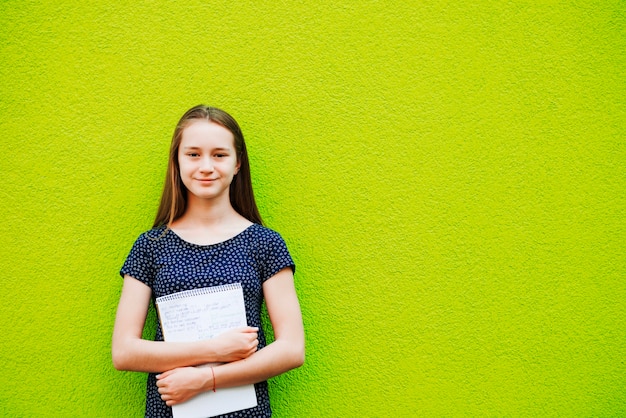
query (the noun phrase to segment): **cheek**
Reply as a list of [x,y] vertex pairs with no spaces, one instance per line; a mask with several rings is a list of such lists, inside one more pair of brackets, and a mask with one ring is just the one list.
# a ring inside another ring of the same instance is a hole
[[179,163],[178,172],[178,177],[182,184],[186,187],[188,186],[189,178],[191,174],[191,173],[190,169],[188,165],[182,164]]
[[179,164],[178,162],[179,169],[179,173],[182,175],[191,171],[192,167],[189,161],[185,161],[184,159],[179,159]]

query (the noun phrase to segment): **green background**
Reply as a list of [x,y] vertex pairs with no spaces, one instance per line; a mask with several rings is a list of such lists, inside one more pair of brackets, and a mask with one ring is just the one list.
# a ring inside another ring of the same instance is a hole
[[617,416],[626,414],[626,131],[626,3],[622,1],[505,2],[397,1],[185,1],[48,2],[0,1],[0,131],[2,135],[0,253],[1,286],[0,413],[4,416],[140,416],[143,412],[145,374],[114,371],[110,358],[110,339],[121,283],[118,272],[137,235],[151,226],[161,190],[171,133],[180,115],[191,106],[204,103],[224,108],[239,120],[247,139],[258,201],[267,225],[283,234],[298,265],[296,278],[307,334],[307,361],[303,367],[271,381],[272,401],[276,417],[345,416]]

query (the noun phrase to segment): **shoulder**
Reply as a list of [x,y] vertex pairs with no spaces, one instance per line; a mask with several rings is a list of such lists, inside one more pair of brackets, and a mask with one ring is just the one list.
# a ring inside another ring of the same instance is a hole
[[274,230],[262,225],[258,224],[252,224],[248,229],[251,235],[256,241],[267,242],[284,242],[281,234]]
[[250,239],[254,247],[259,254],[263,256],[282,254],[288,254],[287,245],[281,234],[274,230],[258,224],[253,224],[248,230],[250,233]]
[[163,226],[154,227],[151,229],[146,231],[141,234],[140,233],[139,239],[152,240],[158,240],[162,238],[166,235],[168,231],[167,227],[163,225]]
[[155,227],[140,234],[135,242],[135,246],[150,246],[154,243],[158,242],[164,238],[167,234],[168,230],[164,225],[159,227]]

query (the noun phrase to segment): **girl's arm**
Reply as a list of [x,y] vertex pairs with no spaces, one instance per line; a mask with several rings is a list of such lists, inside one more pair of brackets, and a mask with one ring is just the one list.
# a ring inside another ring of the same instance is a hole
[[270,378],[302,365],[305,357],[304,334],[301,312],[295,289],[292,269],[285,268],[264,283],[263,290],[270,321],[274,330],[275,341],[247,358],[210,368],[193,368],[187,367],[170,370],[157,376],[157,384],[162,398],[170,406],[187,400],[203,391],[256,383]]
[[247,327],[223,334],[211,340],[185,343],[169,343],[144,340],[142,336],[151,296],[151,289],[143,283],[127,275],[124,279],[124,283],[115,321],[112,343],[112,356],[114,367],[119,370],[123,370],[147,372],[160,372],[178,367],[197,365],[212,362],[225,362],[239,360],[246,358],[255,352],[258,344],[257,335],[257,328]]

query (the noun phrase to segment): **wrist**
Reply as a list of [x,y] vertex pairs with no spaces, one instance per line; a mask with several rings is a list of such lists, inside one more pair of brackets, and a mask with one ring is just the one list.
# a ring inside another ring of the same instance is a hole
[[211,367],[212,379],[212,391],[215,392],[216,392],[216,385],[215,374],[214,367]]
[[215,379],[214,378],[215,373],[214,371],[214,367],[206,365],[208,366],[198,368],[203,371],[203,381],[202,390],[205,392],[210,392],[214,390]]
[[211,363],[217,361],[218,354],[214,346],[211,342],[211,340],[198,341],[200,346],[197,352],[202,353],[202,363]]

